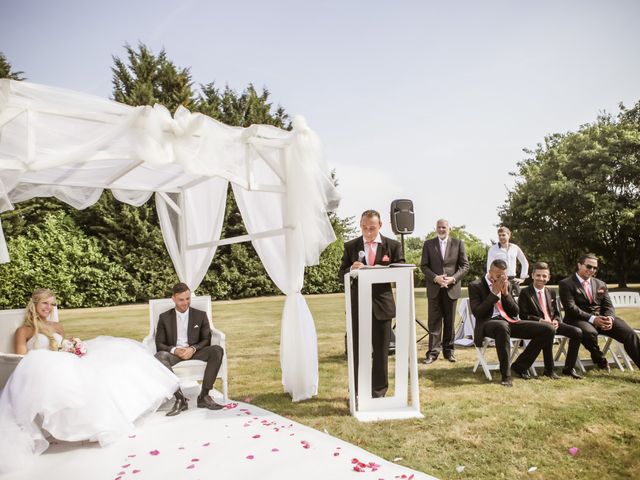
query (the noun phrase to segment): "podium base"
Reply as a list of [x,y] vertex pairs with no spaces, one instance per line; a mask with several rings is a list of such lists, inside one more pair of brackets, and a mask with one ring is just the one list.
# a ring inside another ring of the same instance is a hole
[[382,411],[357,411],[353,412],[354,417],[359,421],[364,422],[370,422],[384,420],[399,420],[417,418],[424,418],[424,415],[412,407],[408,406],[394,409],[386,409]]

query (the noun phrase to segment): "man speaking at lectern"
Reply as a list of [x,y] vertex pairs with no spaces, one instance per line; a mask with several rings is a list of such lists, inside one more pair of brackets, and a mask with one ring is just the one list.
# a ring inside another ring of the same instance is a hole
[[[348,272],[362,268],[363,266],[386,265],[405,262],[401,246],[398,241],[384,237],[379,232],[382,225],[379,212],[372,210],[367,210],[361,214],[360,227],[363,235],[344,244],[344,253],[340,269],[340,280]],[[391,330],[391,321],[395,316],[395,304],[390,283],[372,284],[372,347],[373,351],[372,368],[372,398],[384,397],[388,388],[388,355]],[[358,344],[359,337],[358,310],[358,296],[357,279],[353,279],[351,289],[353,347],[353,356],[354,360],[356,395],[358,382],[358,357],[359,353]]]

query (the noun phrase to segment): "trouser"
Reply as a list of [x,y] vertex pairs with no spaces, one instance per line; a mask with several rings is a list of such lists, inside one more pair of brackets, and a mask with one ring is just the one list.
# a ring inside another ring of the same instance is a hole
[[[206,363],[205,371],[202,383],[202,390],[207,392],[212,389],[216,378],[222,363],[224,351],[219,345],[210,345],[197,350],[190,359],[205,361]],[[159,351],[154,356],[170,370],[173,371],[172,367],[177,364],[184,361],[177,356],[167,351]]]
[[[510,323],[501,318],[488,320],[485,324],[483,330],[483,335],[494,339],[500,366],[500,371],[503,379],[509,377],[511,367],[519,372],[524,372],[529,369],[542,349],[552,347],[555,334],[555,330],[551,324],[543,322],[520,320],[515,323]],[[531,340],[511,366],[510,362],[511,337]],[[545,360],[545,370],[553,370],[553,357]]]
[[[569,372],[575,367],[582,338],[582,332],[578,327],[564,323],[559,323],[556,330],[556,334],[565,336],[569,339],[564,368],[563,369],[564,372]],[[545,370],[548,363],[554,364],[553,357],[552,345],[545,345],[543,349],[543,354],[545,362]]]
[[442,349],[445,358],[450,357],[454,349],[454,337],[455,307],[458,299],[451,299],[448,294],[446,288],[441,288],[436,297],[432,298],[428,298],[428,316],[429,346],[427,356],[437,357]]
[[[385,397],[388,387],[388,362],[389,344],[391,332],[391,319],[383,320],[372,318],[372,332],[371,341],[373,353],[372,360],[371,385],[371,394],[373,398]],[[358,315],[352,316],[353,352],[354,368],[355,390],[356,396],[358,392],[359,345],[359,328]]]
[[600,366],[605,360],[598,343],[598,334],[610,337],[623,344],[626,352],[636,365],[640,368],[640,339],[634,330],[622,319],[618,317],[614,317],[613,325],[610,330],[604,330],[597,328],[587,321],[581,320],[573,320],[569,323],[579,328],[582,332],[582,343],[589,352],[594,363]]

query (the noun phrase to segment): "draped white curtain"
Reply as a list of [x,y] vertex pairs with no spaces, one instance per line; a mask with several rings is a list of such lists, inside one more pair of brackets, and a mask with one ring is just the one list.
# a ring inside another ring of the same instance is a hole
[[[223,224],[228,180],[217,177],[213,177],[187,189],[181,193],[170,196],[170,200],[179,208],[181,213],[176,212],[163,196],[156,194],[156,205],[164,241],[178,276],[180,280],[188,285],[192,291],[196,290],[205,276],[215,254],[216,247],[209,244],[213,241],[219,240]],[[208,245],[197,248],[192,247],[206,242]]]

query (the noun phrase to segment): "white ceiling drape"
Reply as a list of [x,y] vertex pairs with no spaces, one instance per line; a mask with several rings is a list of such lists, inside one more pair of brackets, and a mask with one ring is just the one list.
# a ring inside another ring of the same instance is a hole
[[[326,211],[336,208],[339,199],[322,156],[319,139],[300,117],[294,119],[292,132],[261,124],[245,128],[231,127],[181,107],[173,115],[162,105],[133,107],[85,94],[34,84],[3,79],[0,83],[0,212],[12,209],[14,203],[41,196],[53,196],[77,208],[85,208],[96,202],[105,189],[110,189],[118,200],[139,206],[155,194],[163,237],[179,278],[195,290],[203,279],[220,240],[228,182],[232,183],[249,236],[272,279],[287,296],[282,323],[281,359],[284,389],[296,400],[308,398],[317,392],[317,355],[315,326],[301,291],[305,266],[317,264],[320,253],[335,239]],[[0,223],[0,263],[9,259]]]

